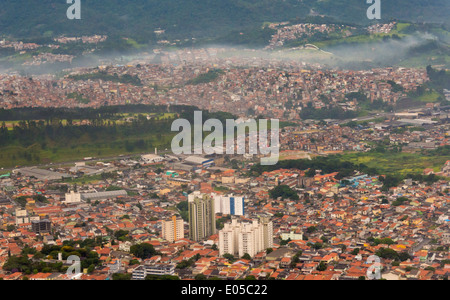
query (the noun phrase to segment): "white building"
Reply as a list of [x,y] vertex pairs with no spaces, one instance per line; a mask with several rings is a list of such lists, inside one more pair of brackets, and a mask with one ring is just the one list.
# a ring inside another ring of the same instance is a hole
[[40,217],[38,216],[29,216],[27,210],[18,208],[15,212],[16,222],[16,224],[17,226],[23,224],[29,224],[33,221],[40,220]]
[[230,195],[226,196],[220,195],[215,195],[214,193],[213,198],[214,196],[215,209],[215,213],[219,213],[233,215],[237,215],[241,216],[245,215],[244,201],[244,197],[240,196],[236,196]]
[[220,256],[227,254],[237,255],[241,257],[248,253],[252,257],[253,257],[260,252],[273,247],[273,226],[271,221],[265,218],[261,218],[261,222],[257,220],[253,220],[252,222],[242,222],[237,219],[233,218],[231,222],[224,224],[224,228],[219,231],[219,252]]
[[163,162],[164,158],[158,155],[154,154],[150,154],[146,155],[142,155],[141,159],[146,163],[148,164],[155,163]]
[[144,280],[147,275],[155,275],[159,276],[166,275],[171,275],[171,276],[175,275],[175,270],[176,266],[175,264],[157,263],[159,264],[149,265],[141,265],[134,269],[132,273],[132,279],[135,280]]
[[66,193],[65,196],[65,203],[68,204],[80,203],[81,201],[81,195],[80,193],[76,193],[73,191],[69,192],[71,193]]
[[130,241],[124,241],[126,242],[121,242],[119,245],[119,250],[122,251],[126,252],[130,252],[130,251],[132,244]]
[[171,219],[161,221],[162,229],[161,237],[170,242],[173,242],[177,240],[185,238],[184,237],[184,223],[183,219],[179,218],[178,217],[174,215]]
[[301,233],[296,233],[292,231],[288,233],[282,233],[280,236],[282,240],[303,240],[303,234]]

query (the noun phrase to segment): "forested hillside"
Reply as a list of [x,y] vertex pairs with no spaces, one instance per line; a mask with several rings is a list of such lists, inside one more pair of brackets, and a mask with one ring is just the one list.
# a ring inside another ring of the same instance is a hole
[[[170,38],[185,38],[194,37],[198,38],[222,36],[232,31],[260,26],[265,22],[283,21],[306,16],[310,14],[332,16],[341,21],[365,24],[369,22],[366,16],[368,5],[365,0],[301,0],[163,0],[135,0],[131,1],[115,0],[81,0],[81,20],[67,20],[66,12],[70,5],[63,0],[41,0],[37,1],[21,0],[3,0],[0,9],[0,22],[1,34],[22,37],[50,36],[65,34],[69,35],[100,34],[131,36],[141,42],[155,39],[154,30],[159,28],[164,29]],[[382,2],[382,21],[388,21],[393,18],[414,21],[426,21],[443,22],[448,21],[448,13],[450,6],[450,1],[444,0],[392,0]]]

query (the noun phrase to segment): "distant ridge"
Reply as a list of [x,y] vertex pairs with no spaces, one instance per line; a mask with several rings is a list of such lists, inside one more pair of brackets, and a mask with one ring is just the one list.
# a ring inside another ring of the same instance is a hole
[[[64,0],[2,0],[0,6],[0,22],[1,34],[17,37],[36,37],[62,35],[106,34],[135,37],[139,42],[155,39],[154,31],[160,28],[165,30],[165,35],[171,38],[195,38],[214,37],[226,34],[231,31],[260,26],[265,22],[279,22],[307,16],[313,11],[315,15],[330,16],[340,21],[364,24],[369,22],[366,16],[368,5],[365,0],[260,0],[134,0],[130,1],[116,0],[81,0],[82,20],[67,20],[66,13],[69,6]],[[392,18],[420,22],[449,22],[450,1],[446,0],[382,0],[382,22],[388,22]]]

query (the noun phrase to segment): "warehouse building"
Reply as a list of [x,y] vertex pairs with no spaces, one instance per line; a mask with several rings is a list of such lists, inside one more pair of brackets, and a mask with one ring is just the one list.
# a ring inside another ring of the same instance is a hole
[[116,191],[94,192],[95,193],[81,193],[81,199],[84,200],[89,200],[93,201],[97,200],[116,199],[114,198],[126,196],[129,194],[124,190],[118,190]]
[[149,164],[158,163],[164,161],[164,158],[161,156],[154,154],[149,154],[147,155],[142,155],[141,158],[144,162],[144,163]]
[[195,166],[198,169],[202,169],[214,166],[214,159],[205,158],[200,156],[189,156],[185,159],[184,163],[186,164]]

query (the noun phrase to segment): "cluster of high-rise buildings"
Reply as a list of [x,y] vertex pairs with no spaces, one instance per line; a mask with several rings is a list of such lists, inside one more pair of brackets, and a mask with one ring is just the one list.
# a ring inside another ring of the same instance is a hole
[[[15,272],[8,268],[10,257],[27,255],[23,249],[28,246],[38,251],[35,261],[42,265],[48,261],[47,245],[63,247],[66,241],[85,244],[92,243],[99,260],[94,269],[90,268],[79,278],[101,280],[112,277],[117,273],[144,280],[147,276],[177,276],[181,279],[194,279],[198,276],[228,280],[243,279],[252,276],[257,279],[299,280],[334,279],[348,280],[366,277],[370,264],[364,263],[374,254],[381,257],[384,268],[383,279],[447,279],[450,273],[448,245],[450,240],[449,227],[449,181],[444,179],[428,184],[419,180],[405,180],[385,191],[380,176],[356,173],[340,178],[338,172],[328,173],[319,171],[309,174],[308,169],[277,169],[250,176],[244,160],[242,169],[228,169],[233,164],[218,157],[214,159],[215,167],[188,171],[176,168],[168,161],[154,161],[136,166],[129,164],[132,160],[121,158],[111,163],[115,168],[115,180],[107,178],[76,185],[61,181],[54,173],[69,172],[70,166],[52,171],[41,169],[24,168],[0,178],[0,205],[3,212],[0,255],[0,277],[5,280],[27,278],[32,280],[55,279],[67,279],[64,273],[53,268],[49,274],[40,269],[37,274]],[[442,145],[448,142],[448,124],[409,133],[411,140],[405,134],[389,129],[364,129],[357,127],[350,131],[344,126],[303,127],[288,133],[299,136],[294,147],[300,148],[300,143],[310,144],[312,139],[323,144],[338,141],[349,144],[359,139],[376,142],[389,137],[391,142],[420,141]],[[299,200],[272,198],[270,191],[278,185],[288,186],[297,193]],[[439,162],[434,170],[436,176],[448,176],[450,164],[445,157],[436,156],[430,158]],[[151,244],[157,252],[144,258],[136,256],[132,250],[142,244]],[[394,259],[383,255],[387,248]]]
[[[241,257],[247,254],[252,257],[258,253],[267,249],[273,247],[273,225],[269,218],[264,216],[260,217],[259,220],[250,220],[245,218],[244,197],[229,195],[228,196],[202,193],[198,190],[188,195],[189,237],[190,240],[197,241],[205,240],[212,235],[216,234],[216,213],[232,216],[231,223],[224,223],[224,228],[218,232],[219,240],[219,252],[221,256],[228,254],[235,255]],[[173,242],[184,238],[184,222],[182,218],[174,214],[171,218],[167,219],[162,222],[162,237],[169,242]]]
[[240,258],[247,254],[253,257],[260,252],[273,247],[273,225],[269,218],[261,217],[260,220],[252,220],[248,222],[239,220],[234,218],[231,222],[224,224],[224,228],[219,232],[219,254],[222,256],[226,254],[238,255]]

